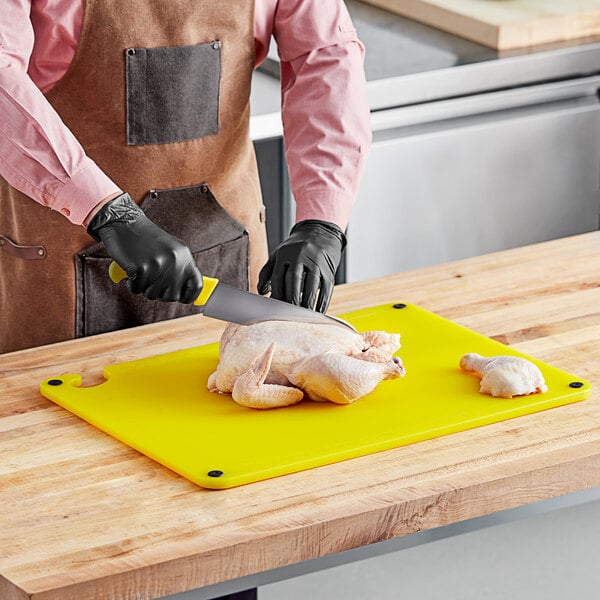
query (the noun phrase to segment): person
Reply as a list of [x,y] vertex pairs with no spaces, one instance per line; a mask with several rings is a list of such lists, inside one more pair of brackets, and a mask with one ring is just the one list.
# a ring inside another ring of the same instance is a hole
[[[244,0],[188,2],[181,0],[129,0],[0,0],[0,271],[0,353],[194,313],[193,301],[202,288],[202,272],[227,283],[321,311],[327,310],[345,239],[344,233],[371,142],[362,46],[343,0]],[[253,146],[249,136],[249,96],[253,69],[265,59],[271,37],[275,38],[281,61],[281,93],[285,148],[297,218],[289,236],[268,257],[264,211]],[[127,285],[113,285],[106,272],[113,259],[128,273]]]

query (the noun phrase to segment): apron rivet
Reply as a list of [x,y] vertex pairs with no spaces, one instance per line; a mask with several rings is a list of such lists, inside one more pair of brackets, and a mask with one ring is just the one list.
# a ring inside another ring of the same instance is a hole
[[154,191],[151,191],[151,197],[153,198],[157,198],[158,196],[158,192]]
[[212,43],[212,48],[216,50],[220,48],[220,42],[216,41]]
[[393,305],[394,310],[395,309],[403,309],[407,307],[408,306],[404,303],[397,303]]
[[136,52],[135,49],[131,48],[127,50],[127,53],[130,55],[135,55]]
[[52,379],[47,381],[47,383],[52,386],[57,386],[62,385],[63,381],[59,379]]
[[201,185],[201,192],[205,194],[209,191],[208,190],[207,186],[203,185],[202,187]]
[[207,473],[209,477],[220,477],[224,475],[224,472],[220,470],[212,470]]
[[44,251],[41,247],[38,251],[38,255],[41,256],[45,255],[44,254]]
[[570,383],[569,382],[569,387],[574,388],[580,388],[584,386],[583,382],[578,381],[574,381]]

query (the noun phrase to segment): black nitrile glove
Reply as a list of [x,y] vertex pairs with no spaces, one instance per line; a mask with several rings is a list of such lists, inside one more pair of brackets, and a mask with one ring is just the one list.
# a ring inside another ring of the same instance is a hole
[[102,241],[109,255],[127,274],[128,278],[127,284],[132,293],[143,294],[147,299],[191,304],[197,297],[203,286],[201,274],[188,247],[182,242],[159,227],[149,219],[128,194],[124,193],[103,206],[92,219],[87,228],[88,233],[98,241]]
[[346,238],[341,229],[335,224],[318,220],[306,220],[298,223],[293,227],[288,238],[276,248],[259,274],[258,290],[261,295],[271,291],[271,297],[322,312],[327,311],[335,282],[335,273],[340,262],[342,251],[346,244]]

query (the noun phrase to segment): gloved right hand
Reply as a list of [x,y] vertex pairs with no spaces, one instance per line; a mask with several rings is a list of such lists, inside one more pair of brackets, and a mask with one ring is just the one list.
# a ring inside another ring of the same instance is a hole
[[91,220],[87,228],[88,233],[98,241],[102,241],[109,255],[127,274],[128,278],[127,284],[132,293],[143,294],[147,299],[190,304],[196,299],[203,287],[202,276],[188,247],[182,242],[159,227],[147,217],[128,194],[124,193],[101,207]]

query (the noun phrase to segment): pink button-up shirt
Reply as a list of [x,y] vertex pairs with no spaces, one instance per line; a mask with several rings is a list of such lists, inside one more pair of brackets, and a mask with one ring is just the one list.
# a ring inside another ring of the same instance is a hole
[[[363,47],[357,37],[343,0],[256,0],[254,28],[257,66],[265,59],[272,35],[277,42],[281,62],[282,114],[286,152],[292,190],[297,206],[296,221],[310,218],[332,221],[345,229],[371,140],[369,113],[363,64]],[[0,173],[9,183],[35,200],[60,212],[78,225],[102,199],[122,191],[87,155],[44,96],[62,77],[71,62],[79,39],[85,0],[0,0]]]

